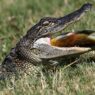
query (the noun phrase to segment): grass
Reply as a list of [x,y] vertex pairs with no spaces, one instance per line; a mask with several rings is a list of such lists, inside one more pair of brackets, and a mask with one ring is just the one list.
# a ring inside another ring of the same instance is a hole
[[[95,29],[95,10],[94,12],[95,6],[95,0],[48,0],[0,0],[0,61],[1,63],[3,59],[8,53],[12,47],[14,47],[17,41],[25,34],[28,29],[40,20],[40,18],[47,16],[56,17],[62,16],[71,12],[78,8],[87,1],[93,3],[93,11],[88,12],[83,18],[80,22],[77,23],[70,26],[65,30],[63,31],[69,31],[87,29]],[[78,63],[76,68],[73,68],[69,66],[68,68],[64,69],[64,67],[60,67],[54,74],[50,73],[46,75],[42,73],[41,68],[42,67],[37,67],[33,66],[33,69],[31,75],[25,75],[24,78],[18,79],[20,80],[14,81],[12,78],[12,83],[9,83],[11,82],[7,80],[6,82],[1,82],[0,87],[0,95],[95,95],[95,62],[89,62],[86,60],[87,55],[84,55],[84,60],[83,58],[81,62]]]

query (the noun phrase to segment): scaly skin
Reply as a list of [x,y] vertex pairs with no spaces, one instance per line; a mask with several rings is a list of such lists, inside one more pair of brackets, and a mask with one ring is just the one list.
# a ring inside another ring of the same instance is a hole
[[[22,38],[20,40],[16,45],[5,58],[1,65],[1,78],[8,76],[5,74],[7,73],[9,75],[11,73],[17,74],[17,72],[20,73],[20,71],[25,71],[32,66],[32,64],[36,65],[40,64],[44,62],[43,60],[46,60],[48,62],[53,62],[53,59],[57,59],[57,55],[59,59],[59,57],[64,57],[64,51],[65,53],[65,57],[68,56],[72,55],[77,54],[79,55],[88,51],[92,49],[91,48],[83,49],[81,48],[77,49],[73,47],[73,50],[72,48],[66,49],[66,48],[61,50],[61,51],[60,50],[59,48],[55,49],[54,50],[51,45],[50,47],[51,47],[53,51],[58,51],[56,56],[54,52],[54,55],[53,52],[51,51],[49,51],[53,54],[49,56],[49,53],[48,55],[44,55],[46,51],[42,51],[42,50],[44,48],[48,47],[46,46],[47,47],[43,47],[45,45],[42,45],[43,48],[42,48],[40,51],[39,49],[41,48],[34,48],[33,46],[36,40],[38,40],[40,38],[47,37],[51,37],[53,34],[58,32],[62,30],[70,24],[79,20],[80,20],[80,19],[85,13],[91,9],[92,5],[93,4],[86,3],[88,4],[85,4],[79,9],[73,12],[68,15],[64,16],[65,17],[53,18],[49,17],[43,18],[35,25],[29,30],[28,31],[26,35]],[[60,51],[61,53],[62,51],[61,55],[60,56]],[[70,52],[71,50],[71,54]]]

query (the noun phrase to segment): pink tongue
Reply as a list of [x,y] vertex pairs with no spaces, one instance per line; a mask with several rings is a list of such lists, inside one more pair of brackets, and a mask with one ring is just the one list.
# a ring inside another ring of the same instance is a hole
[[50,38],[47,38],[47,41],[49,45],[50,43]]

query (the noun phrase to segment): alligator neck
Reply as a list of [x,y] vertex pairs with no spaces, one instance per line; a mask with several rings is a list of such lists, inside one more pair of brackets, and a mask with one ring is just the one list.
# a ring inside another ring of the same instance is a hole
[[24,46],[29,47],[31,44],[32,46],[37,37],[37,34],[41,27],[37,24],[35,25],[27,31],[27,34],[22,38],[20,40],[17,44],[16,46]]

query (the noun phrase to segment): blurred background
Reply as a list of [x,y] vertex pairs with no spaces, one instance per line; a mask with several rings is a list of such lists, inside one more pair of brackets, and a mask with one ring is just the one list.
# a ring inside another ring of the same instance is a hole
[[[13,46],[14,48],[16,44],[22,36],[26,34],[27,30],[29,29],[35,24],[43,17],[48,17],[46,16],[53,17],[60,17],[68,14],[81,7],[83,4],[88,2],[93,4],[93,10],[89,11],[80,21],[67,27],[64,31],[64,32],[68,31],[69,32],[78,30],[89,29],[95,30],[95,0],[0,0],[0,63],[1,63],[3,59]],[[42,72],[42,68],[41,70],[35,70],[39,67],[34,67],[33,72],[29,78],[27,80],[26,77],[19,80],[14,83],[15,84],[10,86],[7,82],[3,90],[3,86],[4,85],[0,84],[0,95],[95,95],[95,62],[87,62],[86,60],[82,62],[79,62],[82,64],[77,64],[77,67],[75,68],[69,67],[65,69],[63,67],[59,69],[59,71],[54,73],[52,77],[52,74],[48,75],[44,75]],[[37,73],[40,73],[40,76],[37,75],[36,71],[40,71]],[[92,64],[87,64],[87,63],[91,63]],[[85,56],[84,59],[86,58]]]

